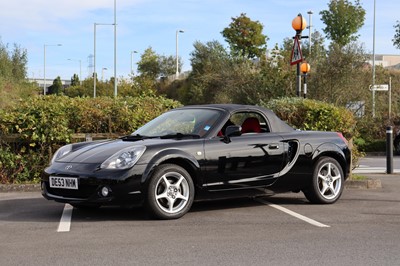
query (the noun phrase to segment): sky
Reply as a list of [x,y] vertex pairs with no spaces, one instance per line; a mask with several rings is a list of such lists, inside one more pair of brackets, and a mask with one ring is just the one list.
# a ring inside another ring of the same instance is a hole
[[[221,33],[224,28],[229,26],[233,17],[237,17],[244,12],[252,21],[259,21],[264,27],[263,34],[268,35],[267,47],[272,48],[277,44],[281,46],[285,38],[294,36],[295,32],[291,25],[292,20],[300,13],[309,21],[308,11],[312,11],[312,31],[316,30],[323,33],[324,25],[321,20],[320,11],[328,9],[329,0],[167,0],[16,0],[8,1],[2,0],[0,12],[0,41],[11,50],[15,43],[28,52],[28,77],[40,79],[44,77],[44,59],[46,55],[46,78],[55,79],[58,75],[63,79],[70,79],[73,75],[82,73],[83,79],[90,75],[90,64],[94,65],[89,56],[94,54],[94,43],[96,43],[96,70],[100,78],[108,79],[114,75],[114,25],[114,3],[116,3],[117,39],[117,46],[116,68],[117,76],[127,78],[131,71],[131,60],[133,64],[132,70],[136,73],[136,65],[145,49],[150,47],[159,55],[176,56],[176,30],[185,31],[178,34],[178,54],[183,59],[183,71],[190,70],[190,54],[194,51],[193,44],[197,41],[204,43],[215,40],[228,47]],[[375,19],[375,54],[400,54],[400,50],[395,48],[392,41],[395,31],[394,26],[400,18],[400,0],[376,0]],[[359,41],[364,45],[366,52],[373,53],[374,0],[361,0],[362,7],[366,10],[365,24],[359,32]],[[96,26],[96,42],[94,36],[94,23],[109,24]],[[307,29],[302,35],[308,35]]]

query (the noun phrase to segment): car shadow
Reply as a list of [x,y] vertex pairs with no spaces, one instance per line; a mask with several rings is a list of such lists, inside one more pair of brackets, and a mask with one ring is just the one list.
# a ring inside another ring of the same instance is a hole
[[[39,197],[35,198],[12,199],[0,200],[0,221],[25,222],[29,221],[36,222],[59,222],[62,215],[65,204],[47,200]],[[97,209],[81,209],[73,208],[72,217],[73,222],[109,221],[137,221],[154,220],[146,211],[143,207],[131,207],[109,206],[104,206]],[[281,197],[276,195],[272,197],[250,198],[242,198],[218,200],[198,202],[193,203],[192,207],[189,213],[203,213],[221,210],[248,208],[261,206],[267,204],[258,200],[260,199],[268,203],[289,205],[308,204],[307,200],[300,198]]]

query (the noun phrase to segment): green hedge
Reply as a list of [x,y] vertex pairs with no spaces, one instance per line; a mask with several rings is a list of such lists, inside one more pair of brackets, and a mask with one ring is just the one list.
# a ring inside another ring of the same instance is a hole
[[131,133],[140,126],[169,109],[181,106],[178,102],[162,97],[150,96],[119,98],[102,97],[94,98],[71,98],[64,96],[43,96],[41,97],[33,97],[25,101],[20,102],[5,109],[0,110],[0,135],[18,134],[18,140],[11,144],[2,138],[0,142],[0,183],[14,183],[38,180],[42,171],[48,163],[53,152],[61,145],[71,142],[72,133],[116,133],[122,135]]
[[272,110],[282,119],[292,126],[298,129],[305,130],[335,131],[340,132],[349,140],[357,135],[356,126],[356,121],[351,111],[350,111],[345,108],[335,106],[331,104],[314,100],[296,97],[294,98],[285,98],[275,99],[261,105],[263,105]]
[[[51,155],[60,145],[71,142],[72,133],[116,133],[122,135],[131,133],[141,125],[169,109],[180,106],[179,102],[162,97],[148,96],[121,98],[102,97],[94,98],[71,98],[63,96],[34,97],[0,110],[0,135],[18,134],[18,141],[11,144],[0,139],[0,183],[38,182],[41,173],[48,163]],[[341,131],[347,139],[357,136],[354,117],[348,110],[325,103],[301,98],[283,98],[268,102],[262,105],[273,110],[281,118],[298,129],[310,130]],[[356,149],[352,148],[355,160],[360,156]]]

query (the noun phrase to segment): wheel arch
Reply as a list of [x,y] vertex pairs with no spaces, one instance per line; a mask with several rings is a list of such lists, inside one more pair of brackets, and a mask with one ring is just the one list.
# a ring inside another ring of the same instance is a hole
[[345,152],[339,147],[337,145],[331,144],[321,144],[316,151],[313,156],[313,165],[315,165],[321,157],[330,157],[336,160],[340,165],[342,169],[344,175],[344,179],[347,179],[349,175],[350,171],[350,162],[348,161],[351,156],[346,156]]
[[183,151],[174,149],[175,150],[166,150],[159,153],[152,158],[143,174],[141,182],[142,184],[146,184],[153,173],[158,166],[166,164],[174,164],[179,166],[185,169],[189,174],[195,186],[201,183],[200,178],[200,165],[196,158],[190,154]]

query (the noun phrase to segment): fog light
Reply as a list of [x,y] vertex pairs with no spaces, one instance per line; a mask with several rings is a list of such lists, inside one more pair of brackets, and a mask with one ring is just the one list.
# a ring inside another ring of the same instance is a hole
[[104,197],[107,197],[109,194],[111,190],[107,187],[102,187],[101,191],[101,195]]

